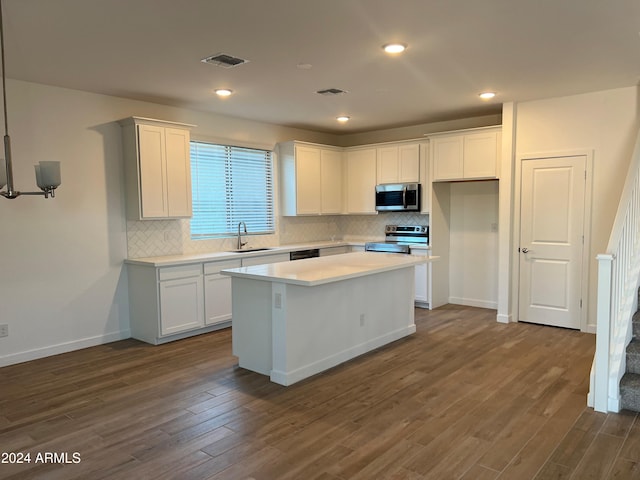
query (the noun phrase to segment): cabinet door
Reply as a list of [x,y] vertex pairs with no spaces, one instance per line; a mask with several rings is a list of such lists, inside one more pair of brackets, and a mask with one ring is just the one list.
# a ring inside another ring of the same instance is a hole
[[140,182],[140,194],[141,218],[162,218],[168,215],[166,188],[166,179],[165,138],[164,128],[150,125],[139,125],[137,130],[138,134],[138,142],[139,154],[138,163]]
[[398,147],[398,178],[399,182],[420,182],[420,144],[412,144],[410,145],[402,145]]
[[465,135],[464,140],[464,179],[479,178],[496,178],[497,152],[498,145],[497,142],[498,132],[484,132],[473,134]]
[[231,277],[220,274],[213,274],[204,276],[205,300],[205,325],[212,325],[229,320],[232,316],[232,289],[231,287],[232,281]]
[[420,144],[420,181],[422,185],[422,192],[421,213],[430,213],[431,209],[432,183],[431,176],[431,165],[429,153],[429,145],[425,144]]
[[376,213],[375,208],[376,163],[376,149],[365,149],[347,152],[347,183],[346,187],[347,203],[347,213],[359,214]]
[[381,184],[392,183],[397,183],[399,180],[399,150],[397,146],[381,147],[377,149],[377,183]]
[[420,265],[415,265],[415,301],[424,304],[428,304],[428,264],[424,264]]
[[160,312],[160,329],[161,337],[193,329],[204,327],[203,296],[203,276],[192,277],[159,282]]
[[463,135],[457,136],[447,136],[439,138],[433,138],[431,141],[432,149],[431,160],[433,164],[434,181],[458,179],[463,179]]
[[320,180],[321,170],[320,149],[311,147],[296,145],[295,149],[296,163],[296,204],[297,214],[319,214],[321,210],[321,197]]
[[342,212],[343,204],[342,191],[343,193],[342,174],[343,166],[341,152],[330,150],[321,150],[321,176],[320,180],[321,186],[321,205],[320,212],[324,214],[338,214]]
[[168,217],[190,217],[192,213],[191,175],[190,164],[190,132],[187,130],[171,128],[165,128],[165,136],[167,183],[167,195]]
[[204,263],[204,293],[205,315],[205,325],[212,325],[230,320],[232,316],[232,279],[228,276],[218,273],[222,270],[228,268],[236,268],[241,266],[241,259],[235,260]]

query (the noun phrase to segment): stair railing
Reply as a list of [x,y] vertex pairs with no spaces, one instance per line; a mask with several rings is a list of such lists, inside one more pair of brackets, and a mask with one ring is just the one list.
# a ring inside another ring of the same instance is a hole
[[619,385],[626,368],[625,350],[632,337],[632,324],[631,320],[638,293],[640,265],[640,133],[639,132],[607,248],[606,253],[597,255],[598,264],[596,350],[592,367],[588,404],[598,411],[604,412],[621,410]]

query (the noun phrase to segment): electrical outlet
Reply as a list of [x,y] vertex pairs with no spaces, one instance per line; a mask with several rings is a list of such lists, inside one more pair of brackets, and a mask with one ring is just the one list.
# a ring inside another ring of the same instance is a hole
[[8,328],[8,324],[0,324],[0,337],[6,337],[9,335]]
[[365,320],[365,314],[363,313],[364,314],[360,314],[360,326],[364,326]]

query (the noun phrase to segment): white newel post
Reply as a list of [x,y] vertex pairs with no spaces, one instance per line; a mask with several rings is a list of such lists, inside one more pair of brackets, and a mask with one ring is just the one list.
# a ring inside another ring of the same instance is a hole
[[611,323],[611,292],[614,255],[608,254],[597,254],[598,266],[597,311],[596,342],[596,347],[594,367],[595,369],[594,392],[593,397],[595,410],[601,412],[608,412],[608,406],[609,359],[610,355]]

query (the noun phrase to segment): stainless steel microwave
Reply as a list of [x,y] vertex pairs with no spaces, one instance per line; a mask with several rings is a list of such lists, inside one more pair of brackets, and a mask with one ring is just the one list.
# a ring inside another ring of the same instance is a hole
[[418,183],[402,183],[400,184],[385,184],[377,185],[375,189],[376,199],[376,211],[420,211],[421,202],[421,185]]

